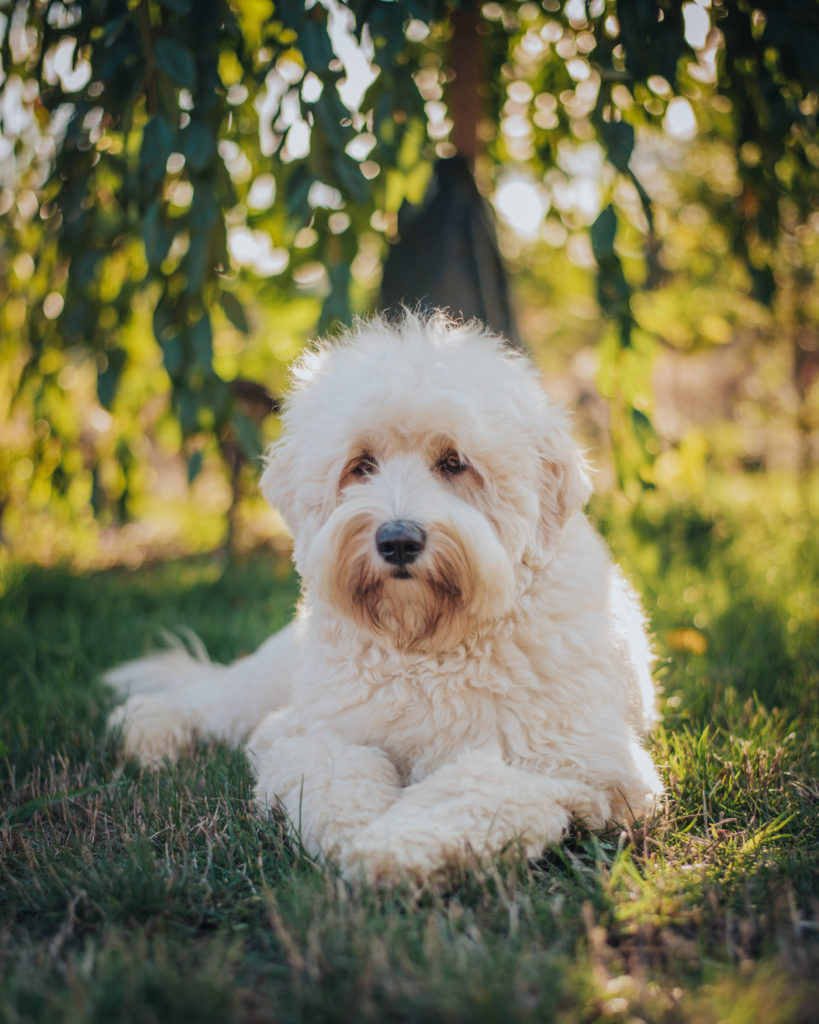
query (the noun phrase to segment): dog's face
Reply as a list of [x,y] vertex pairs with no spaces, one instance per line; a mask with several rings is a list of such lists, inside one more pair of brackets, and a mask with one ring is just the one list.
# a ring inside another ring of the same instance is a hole
[[294,536],[296,564],[310,593],[400,650],[443,651],[452,648],[481,623],[501,616],[512,607],[520,575],[549,561],[567,516],[587,500],[589,488],[582,461],[566,430],[561,413],[547,400],[529,363],[505,351],[499,341],[472,325],[454,328],[441,319],[423,320],[409,315],[395,328],[378,321],[364,324],[336,345],[307,356],[295,370],[295,388],[285,411],[283,438],[273,449],[261,483],[265,494],[281,511]]

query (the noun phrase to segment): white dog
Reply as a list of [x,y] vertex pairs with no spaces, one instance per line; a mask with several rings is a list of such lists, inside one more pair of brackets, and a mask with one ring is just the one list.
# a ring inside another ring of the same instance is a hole
[[408,871],[426,874],[468,851],[484,855],[511,846],[533,856],[561,837],[573,815],[596,827],[646,812],[660,791],[659,776],[639,740],[655,719],[650,652],[637,601],[582,512],[591,486],[563,414],[544,394],[532,366],[479,326],[407,314],[398,325],[364,321],[336,343],[308,353],[296,366],[281,439],[271,450],[261,487],[291,528],[303,592],[296,620],[251,655],[225,667],[180,646],[115,668],[106,679],[129,697],[113,718],[123,728],[126,750],[150,762],[172,754],[195,734],[249,743],[260,806],[282,805],[308,850],[337,860],[346,874],[376,878]]

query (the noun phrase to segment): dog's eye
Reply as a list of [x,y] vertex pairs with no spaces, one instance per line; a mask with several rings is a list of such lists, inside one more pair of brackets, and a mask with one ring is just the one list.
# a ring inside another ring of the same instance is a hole
[[367,477],[372,475],[377,472],[378,466],[376,459],[372,455],[365,454],[358,458],[352,466],[350,471],[354,476],[361,477]]
[[449,449],[438,460],[435,467],[441,473],[448,476],[454,476],[463,472],[468,468],[468,464],[462,458],[458,452],[453,449]]

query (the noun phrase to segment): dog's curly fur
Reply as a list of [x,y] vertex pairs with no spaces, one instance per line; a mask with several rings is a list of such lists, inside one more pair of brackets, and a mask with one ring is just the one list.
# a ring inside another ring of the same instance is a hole
[[[303,591],[297,618],[252,655],[226,667],[180,645],[111,670],[106,679],[129,697],[113,716],[123,730],[126,750],[152,762],[172,754],[195,733],[249,744],[260,807],[282,804],[309,851],[336,859],[348,875],[382,876],[411,871],[427,874],[455,856],[494,852],[511,845],[532,856],[562,835],[573,815],[596,827],[646,812],[661,789],[657,773],[640,740],[655,719],[650,652],[638,603],[582,511],[591,490],[585,464],[567,429],[566,416],[544,395],[533,367],[481,327],[408,314],[396,325],[377,319],[357,324],[343,339],[309,352],[296,366],[281,439],[272,449],[261,481],[264,493],[280,510],[292,532]],[[408,563],[389,561],[375,539],[380,526],[410,522],[423,547]]]

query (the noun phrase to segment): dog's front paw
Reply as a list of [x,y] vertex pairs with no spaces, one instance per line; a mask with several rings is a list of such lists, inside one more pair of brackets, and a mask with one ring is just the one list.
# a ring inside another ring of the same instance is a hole
[[371,884],[387,884],[406,880],[417,881],[427,880],[457,865],[476,861],[475,852],[466,840],[455,833],[447,834],[445,830],[437,828],[426,829],[418,826],[395,830],[392,822],[376,820],[356,834],[353,838],[338,849],[335,857],[345,878],[350,881],[363,880]]
[[166,758],[174,758],[202,729],[201,716],[195,710],[170,706],[164,699],[150,696],[133,696],[111,713],[108,726],[121,729],[126,755],[137,758],[145,765],[156,767]]
[[557,804],[549,809],[538,807],[527,822],[525,814],[510,818],[499,813],[486,820],[459,813],[457,805],[449,807],[449,813],[436,813],[431,809],[414,808],[414,813],[400,813],[395,807],[358,832],[336,852],[335,858],[347,880],[363,879],[370,883],[389,883],[406,879],[425,880],[446,876],[454,869],[477,866],[492,858],[528,859],[539,856],[547,843],[559,841],[568,825],[569,813]]
[[446,859],[442,850],[434,850],[416,845],[409,847],[396,843],[390,843],[379,837],[361,835],[345,848],[337,849],[335,858],[339,864],[343,876],[350,882],[364,881],[372,885],[394,883],[405,880],[419,880],[429,877],[436,868],[440,868]]

